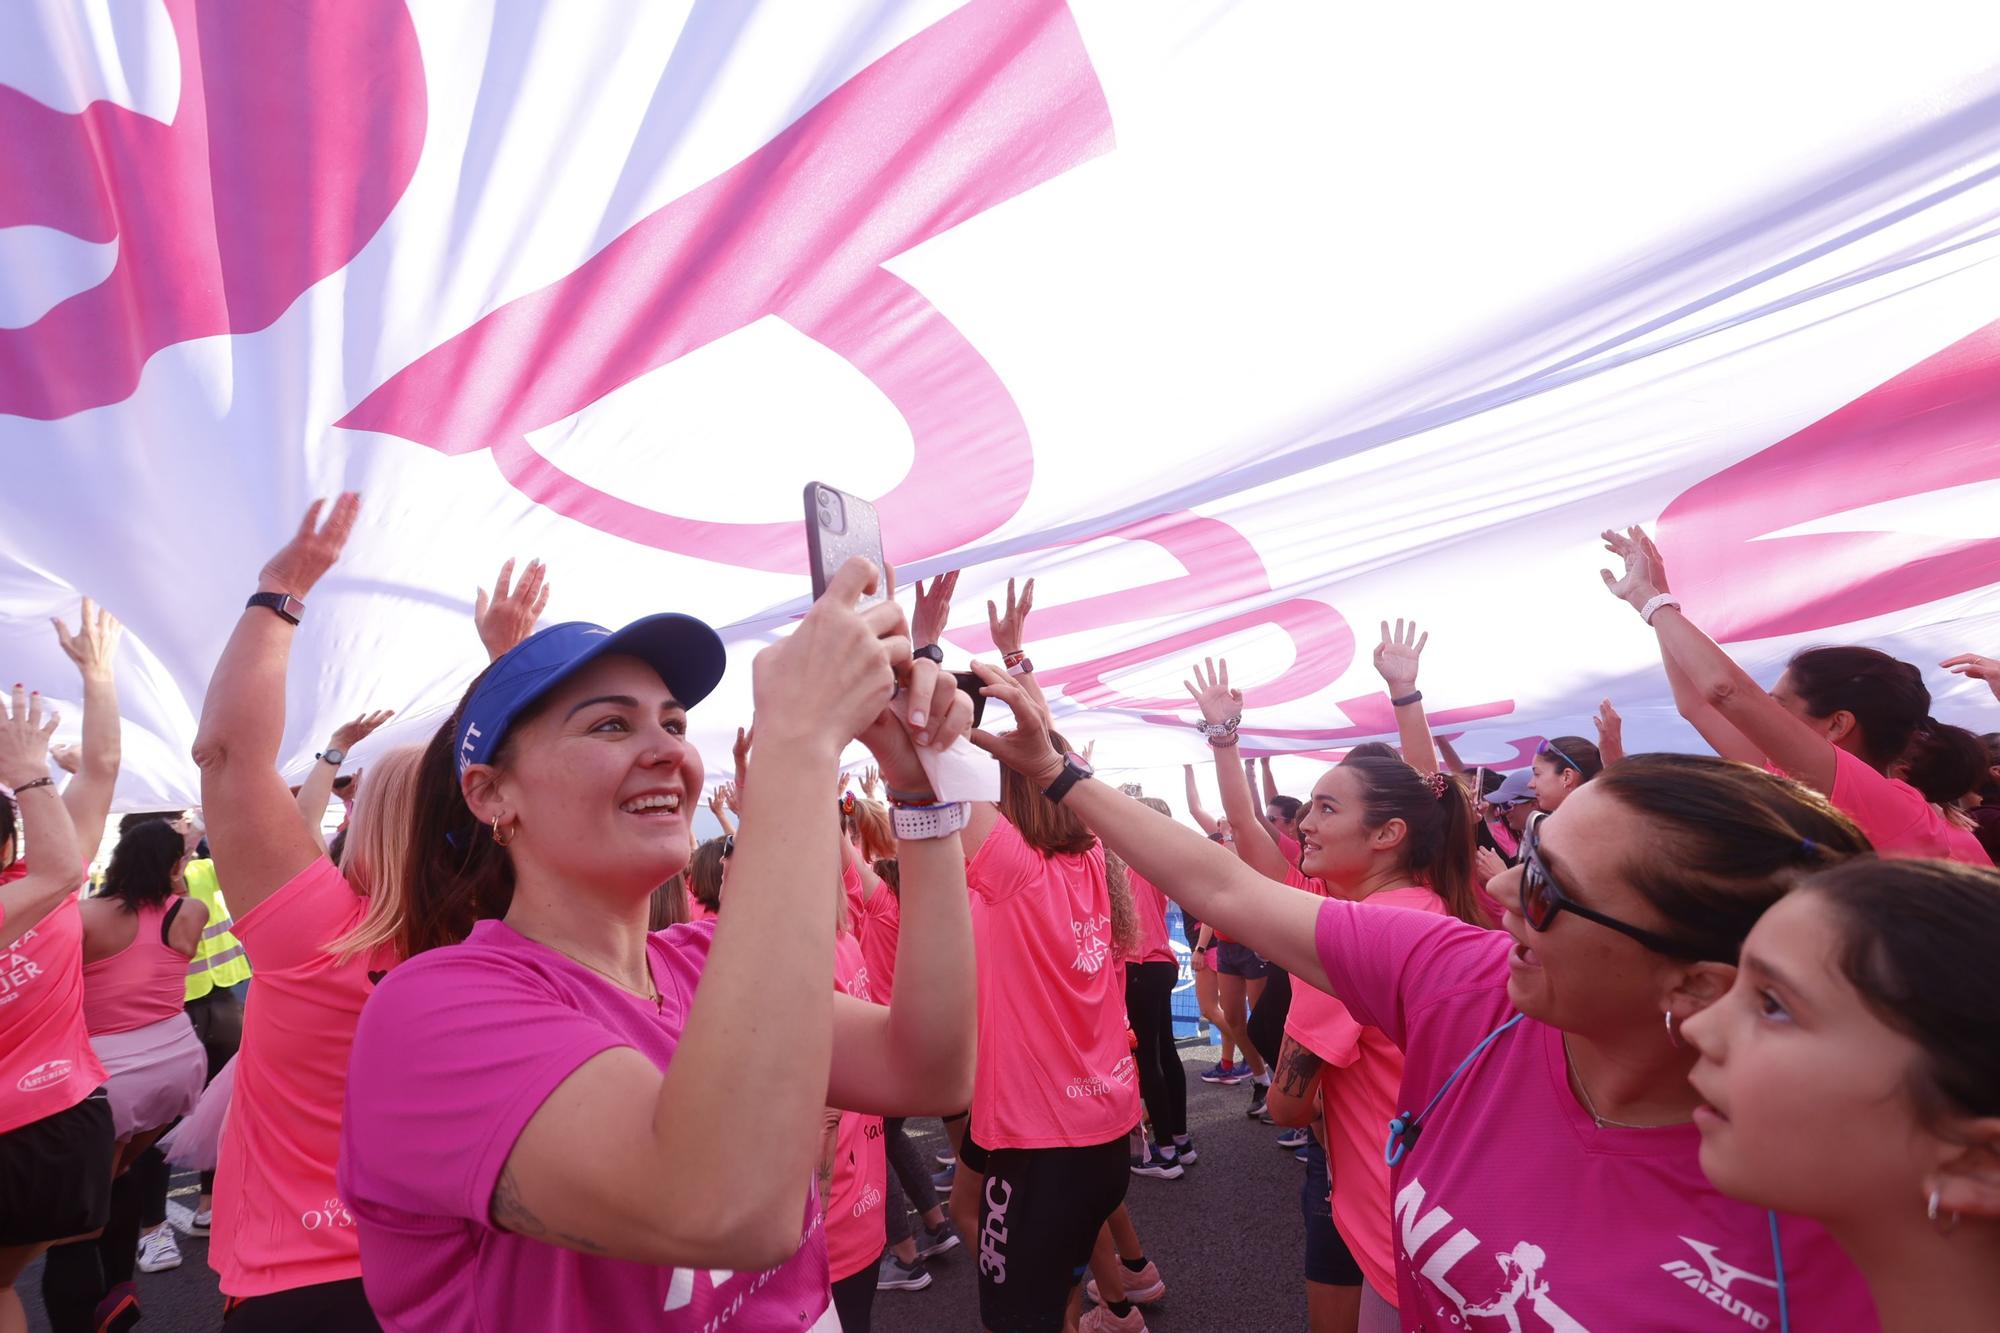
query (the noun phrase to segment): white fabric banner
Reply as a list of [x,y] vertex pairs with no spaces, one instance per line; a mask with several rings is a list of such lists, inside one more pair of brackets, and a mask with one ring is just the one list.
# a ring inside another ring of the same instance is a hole
[[[904,580],[962,566],[952,655],[988,652],[983,603],[1013,575],[1039,578],[1032,651],[1073,738],[1172,797],[1179,763],[1205,759],[1179,681],[1195,656],[1224,652],[1249,695],[1246,748],[1323,758],[1394,727],[1368,656],[1379,619],[1413,616],[1434,632],[1421,680],[1434,721],[1468,760],[1518,764],[1540,736],[1589,732],[1598,698],[1619,703],[1631,748],[1695,744],[1674,716],[1650,636],[1599,584],[1599,529],[1655,522],[1687,609],[1767,681],[1799,645],[1866,640],[1923,664],[2000,639],[2000,5],[1919,0],[1899,9],[1811,4],[1400,6],[1104,0],[524,4],[471,0],[27,0],[0,9],[0,438],[9,467],[0,537],[0,649],[11,675],[64,700],[77,691],[46,620],[90,593],[123,619],[124,809],[194,801],[189,747],[209,672],[260,566],[315,496],[362,490],[363,524],[297,636],[285,762],[298,774],[338,722],[373,707],[402,711],[360,754],[426,735],[481,664],[470,599],[509,554],[548,560],[555,618],[619,623],[664,608],[708,618],[731,643],[731,673],[693,723],[712,774],[749,709],[747,659],[805,605],[800,489],[813,478],[875,498]],[[1930,670],[1939,712],[1985,730],[2000,717],[1982,688]]]

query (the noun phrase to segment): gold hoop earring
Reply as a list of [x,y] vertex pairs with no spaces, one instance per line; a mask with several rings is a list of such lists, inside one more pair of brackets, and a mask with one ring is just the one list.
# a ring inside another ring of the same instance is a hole
[[518,825],[510,825],[506,838],[501,837],[500,816],[496,815],[492,821],[492,837],[495,844],[502,848],[509,847],[518,829]]

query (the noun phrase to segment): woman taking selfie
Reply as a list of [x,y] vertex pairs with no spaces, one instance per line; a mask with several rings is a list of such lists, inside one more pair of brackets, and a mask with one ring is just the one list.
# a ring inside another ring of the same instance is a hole
[[[1702,1288],[1704,1252],[1760,1278],[1729,1293],[1760,1327],[1872,1328],[1860,1275],[1817,1225],[1779,1219],[1779,1257],[1766,1213],[1725,1199],[1700,1175],[1689,1073],[1695,1053],[1682,1047],[1678,1025],[1728,990],[1739,945],[1758,916],[1808,870],[1866,849],[1856,830],[1821,800],[1793,784],[1737,765],[1679,755],[1633,758],[1572,794],[1524,846],[1524,862],[1490,886],[1504,910],[1503,931],[1485,930],[1448,916],[1352,903],[1279,884],[1088,775],[1078,758],[1057,753],[1041,714],[1011,679],[982,667],[989,695],[1013,708],[1018,730],[1005,736],[974,732],[976,742],[1071,810],[1168,895],[1344,1004],[1357,1022],[1378,1028],[1406,1053],[1400,1104],[1406,1124],[1391,1152],[1400,1327],[1461,1330],[1476,1316],[1618,1330],[1740,1330],[1746,1317]],[[1338,769],[1314,789],[1307,820],[1336,817]],[[1665,839],[1679,854],[1667,863],[1655,851]],[[1323,869],[1308,845],[1302,870]],[[1237,716],[1210,725],[1234,733]]]
[[[971,702],[926,659],[913,663],[902,613],[892,600],[856,607],[882,575],[860,559],[843,566],[796,630],[754,658],[755,737],[717,919],[649,935],[646,915],[653,888],[685,866],[704,765],[686,736],[686,715],[721,678],[725,652],[712,629],[683,615],[654,615],[615,632],[574,622],[545,629],[493,662],[426,753],[412,846],[410,958],[382,983],[365,1013],[349,1073],[341,1192],[358,1223],[370,1302],[388,1329],[621,1328],[833,1329],[826,1236],[812,1192],[827,1105],[870,1115],[938,1114],[962,1106],[971,1086],[973,964],[962,860],[953,837],[964,809],[932,802],[912,735],[887,707],[900,677],[912,723],[941,748],[966,729]],[[904,887],[896,1001],[888,1009],[836,994],[827,894],[839,858],[837,813],[826,799],[842,749],[858,736],[907,803],[895,813]]]
[[1685,1025],[1686,1037],[1701,1055],[1691,1081],[1706,1104],[1697,1111],[1704,1173],[1732,1198],[1818,1220],[1865,1273],[1885,1329],[1940,1332],[1990,1329],[2000,1308],[2000,1003],[1996,1003],[1993,961],[2000,953],[2000,874],[1945,862],[1860,860],[1812,876],[1760,920],[1745,943],[1741,970],[1729,995]]

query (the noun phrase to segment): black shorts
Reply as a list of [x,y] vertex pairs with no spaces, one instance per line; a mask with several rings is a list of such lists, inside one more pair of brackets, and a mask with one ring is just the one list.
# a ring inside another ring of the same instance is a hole
[[108,1220],[115,1142],[111,1112],[105,1091],[101,1087],[75,1106],[0,1135],[0,1247],[28,1246],[86,1235],[102,1229]]
[[1251,979],[1263,979],[1270,970],[1270,964],[1248,946],[1233,942],[1219,942],[1215,970],[1219,973]]
[[366,1298],[361,1277],[294,1288],[247,1298],[230,1298],[224,1306],[223,1333],[381,1333],[380,1326]]
[[1129,1179],[1128,1137],[1082,1148],[982,1149],[968,1133],[960,1159],[967,1168],[985,1175],[980,1194],[977,1262],[981,1321],[989,1333],[1054,1333],[1062,1328],[1069,1295],[1087,1269],[1100,1229],[1124,1199]]
[[1341,1287],[1359,1287],[1363,1281],[1363,1274],[1332,1219],[1328,1159],[1315,1136],[1307,1142],[1306,1174],[1300,1190],[1301,1210],[1304,1218],[1305,1248],[1304,1276],[1308,1282]]

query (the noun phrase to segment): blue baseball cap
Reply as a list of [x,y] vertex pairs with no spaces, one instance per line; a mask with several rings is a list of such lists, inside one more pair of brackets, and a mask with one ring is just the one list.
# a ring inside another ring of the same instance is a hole
[[1529,788],[1531,774],[1524,769],[1510,774],[1492,791],[1483,797],[1488,804],[1497,807],[1505,807],[1534,797]]
[[718,633],[703,621],[680,613],[664,613],[640,619],[616,631],[589,622],[566,622],[547,627],[528,637],[491,665],[462,709],[457,740],[458,769],[462,774],[470,765],[488,763],[517,716],[582,668],[604,655],[629,655],[653,667],[681,705],[690,708],[710,694],[725,672],[726,652]]

